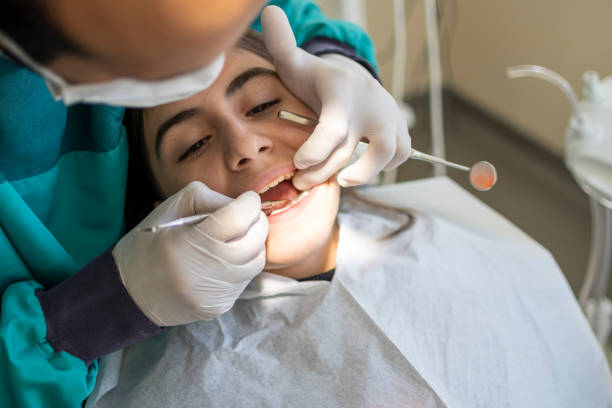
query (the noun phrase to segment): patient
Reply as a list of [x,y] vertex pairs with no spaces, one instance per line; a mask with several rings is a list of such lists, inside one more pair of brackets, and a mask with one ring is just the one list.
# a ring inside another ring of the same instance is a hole
[[297,191],[290,181],[296,170],[293,164],[294,154],[311,133],[312,128],[277,119],[277,112],[282,109],[311,117],[316,116],[311,110],[288,91],[280,81],[258,34],[253,31],[246,34],[235,48],[228,53],[226,66],[214,86],[186,100],[168,104],[142,111],[128,111],[127,117],[133,166],[130,170],[130,185],[128,189],[128,208],[137,213],[130,220],[134,225],[151,210],[154,202],[161,201],[180,190],[191,181],[199,180],[213,190],[230,197],[235,198],[245,191],[251,190],[260,194],[262,203],[287,200],[266,211],[270,227],[266,248],[266,270],[297,279],[313,276],[334,268],[338,231],[335,221],[339,202],[339,186],[334,177],[308,191]]
[[265,210],[270,222],[265,272],[253,280],[230,311],[216,319],[173,328],[166,333],[132,346],[105,364],[90,403],[106,406],[205,406],[480,407],[548,407],[606,406],[612,402],[610,373],[606,360],[557,265],[547,252],[535,244],[494,239],[430,214],[417,214],[413,217],[348,196],[339,213],[340,191],[334,178],[303,193],[291,187],[292,157],[311,130],[276,118],[279,108],[314,117],[314,113],[287,91],[275,74],[259,38],[250,33],[227,56],[225,69],[212,87],[188,99],[143,111],[129,112],[127,118],[132,158],[128,204],[134,224],[156,204],[195,179],[232,198],[249,189],[260,193],[263,202],[283,200],[282,207]]

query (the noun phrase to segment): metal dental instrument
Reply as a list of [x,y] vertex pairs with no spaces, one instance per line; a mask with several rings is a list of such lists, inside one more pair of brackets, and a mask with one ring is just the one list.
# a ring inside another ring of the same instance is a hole
[[[409,158],[423,161],[431,163],[440,164],[467,172],[469,173],[470,184],[477,190],[482,191],[488,191],[494,186],[497,180],[497,173],[495,167],[490,163],[486,161],[479,161],[470,167],[451,162],[438,157],[423,153],[412,148]],[[284,110],[279,110],[277,115],[279,119],[286,120],[298,124],[308,126],[316,126],[318,122],[317,120]]]
[[298,124],[308,126],[316,126],[318,123],[318,121],[289,111],[283,110],[279,110],[278,115],[277,113],[278,118],[282,119]]
[[438,157],[426,154],[412,148],[411,154],[409,158],[434,163],[438,163],[450,167],[464,171],[469,173],[470,184],[477,190],[482,191],[488,191],[496,184],[497,178],[497,173],[495,167],[490,163],[486,161],[481,161],[477,162],[470,167],[447,161]]
[[[143,227],[138,229],[139,232],[150,232],[154,233],[161,230],[166,229],[182,226],[193,225],[200,223],[210,215],[213,213],[204,213],[180,218],[164,223],[159,224],[149,227]],[[278,200],[276,201],[268,201],[262,204],[262,210],[264,210],[273,207],[278,204],[283,202],[287,200]]]
[[204,214],[199,214],[191,216],[183,217],[169,222],[158,224],[154,226],[150,227],[144,227],[139,229],[139,231],[144,232],[152,232],[154,233],[160,230],[171,228],[179,226],[189,225],[193,225],[198,223],[202,221],[208,217],[211,213],[206,213]]

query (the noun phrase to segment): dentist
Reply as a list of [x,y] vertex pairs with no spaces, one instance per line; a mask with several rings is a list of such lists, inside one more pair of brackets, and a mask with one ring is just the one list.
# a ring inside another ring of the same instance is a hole
[[137,0],[119,3],[99,0],[2,0],[0,7],[0,291],[2,298],[0,321],[0,406],[80,406],[92,390],[98,370],[97,358],[160,332],[165,327],[216,317],[230,309],[248,282],[264,268],[267,219],[260,210],[260,196],[249,191],[235,200],[216,194],[200,183],[191,184],[156,208],[141,226],[150,225],[189,215],[214,211],[214,215],[196,226],[149,235],[130,230],[125,236],[123,215],[128,151],[122,120],[124,106],[153,106],[187,97],[211,85],[223,67],[223,51],[231,46],[249,25],[262,30],[282,82],[320,115],[320,123],[293,159],[298,170],[293,182],[303,190],[328,178],[348,161],[357,143],[364,138],[371,144],[362,159],[341,172],[338,179],[344,186],[365,183],[381,169],[396,167],[410,155],[410,141],[406,124],[392,98],[377,81],[373,47],[367,35],[351,24],[327,19],[313,2],[306,0],[276,0],[258,17],[263,1]]

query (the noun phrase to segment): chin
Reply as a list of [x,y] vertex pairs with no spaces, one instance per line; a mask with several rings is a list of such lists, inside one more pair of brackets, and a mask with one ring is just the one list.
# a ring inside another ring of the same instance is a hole
[[319,253],[322,248],[329,238],[336,219],[339,204],[340,190],[334,177],[326,182],[314,187],[298,208],[293,208],[280,214],[268,217],[270,223],[268,238],[266,242],[266,271],[278,273],[291,277],[291,269],[299,268],[300,264],[315,256],[326,256]]

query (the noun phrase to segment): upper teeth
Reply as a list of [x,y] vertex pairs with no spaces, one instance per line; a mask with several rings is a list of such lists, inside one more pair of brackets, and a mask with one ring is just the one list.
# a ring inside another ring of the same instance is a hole
[[279,177],[261,189],[258,194],[262,194],[266,191],[284,181],[290,179],[294,176],[295,172],[296,171],[292,171]]

